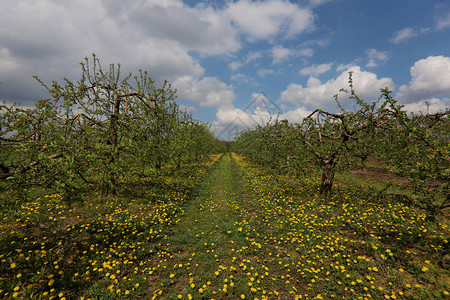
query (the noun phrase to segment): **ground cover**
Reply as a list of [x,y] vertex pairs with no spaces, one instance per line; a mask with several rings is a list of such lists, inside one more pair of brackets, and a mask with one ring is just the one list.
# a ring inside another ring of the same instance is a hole
[[398,298],[431,299],[448,297],[449,281],[448,270],[441,268],[439,264],[442,257],[448,250],[448,220],[441,219],[435,223],[426,221],[426,215],[401,203],[381,199],[377,201],[368,199],[354,191],[348,192],[348,188],[336,187],[336,194],[327,201],[318,195],[319,180],[309,177],[287,181],[285,176],[270,175],[236,154],[235,158],[243,170],[245,181],[254,194],[260,217],[253,227],[265,232],[262,248],[268,245],[277,247],[276,256],[272,255],[266,256],[267,264],[283,266],[285,270],[279,271],[277,279],[286,278],[284,290],[303,298],[328,299],[332,298],[359,299],[394,299]]
[[[446,218],[430,223],[420,211],[393,200],[370,199],[353,189],[337,184],[334,195],[326,201],[318,195],[320,180],[314,177],[291,178],[274,174],[236,154],[226,153],[211,167],[212,161],[201,168],[190,167],[179,178],[173,174],[158,184],[151,182],[152,190],[134,192],[142,195],[134,200],[88,202],[82,207],[64,205],[56,195],[25,204],[15,210],[2,209],[1,229],[0,286],[2,298],[63,299],[137,299],[422,299],[446,299],[449,295],[449,273],[440,263],[448,248],[449,227]],[[164,186],[164,194],[156,189]],[[192,191],[189,195],[181,191]]]
[[[170,168],[160,171],[157,177],[137,178],[121,178],[128,183],[129,190],[121,193],[118,197],[110,198],[97,197],[93,195],[82,203],[67,203],[61,194],[48,194],[33,198],[34,195],[43,191],[30,192],[28,201],[15,204],[13,199],[3,199],[0,208],[0,298],[39,299],[104,299],[137,298],[146,294],[151,261],[167,255],[164,244],[171,227],[179,221],[183,214],[183,204],[192,197],[192,193],[210,168],[221,155],[215,155],[209,159],[205,159],[204,163],[184,166],[179,170],[174,171]],[[13,194],[5,192],[9,197]]]

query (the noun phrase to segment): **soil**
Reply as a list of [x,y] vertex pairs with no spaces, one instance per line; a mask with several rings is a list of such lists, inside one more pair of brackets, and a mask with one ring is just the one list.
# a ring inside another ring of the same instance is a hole
[[379,181],[392,181],[399,185],[409,185],[410,183],[407,177],[397,175],[387,170],[383,169],[368,168],[360,167],[353,167],[350,171],[351,174],[365,177]]

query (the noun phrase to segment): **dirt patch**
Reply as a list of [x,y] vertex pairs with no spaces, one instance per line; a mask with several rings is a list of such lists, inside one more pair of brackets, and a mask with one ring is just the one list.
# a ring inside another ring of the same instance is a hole
[[397,175],[387,170],[383,169],[378,169],[358,167],[353,167],[350,171],[351,174],[365,177],[379,181],[392,181],[399,185],[410,185],[410,183],[407,177]]

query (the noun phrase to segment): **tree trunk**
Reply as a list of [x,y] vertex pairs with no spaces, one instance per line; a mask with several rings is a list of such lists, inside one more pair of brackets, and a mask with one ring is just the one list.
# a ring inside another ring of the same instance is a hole
[[336,162],[332,160],[330,161],[325,162],[325,168],[322,175],[322,180],[320,189],[319,193],[322,195],[326,198],[328,198],[331,193],[332,189],[333,182],[335,170]]
[[[118,119],[119,119],[121,99],[120,98],[116,98],[114,104],[114,110],[112,115],[111,116],[110,121],[111,143],[113,147],[113,150],[111,154],[111,158],[109,164],[112,164],[115,160],[117,154],[118,140]],[[115,175],[112,171],[110,174],[110,178],[111,190],[106,192],[109,193],[110,191],[112,195],[117,195],[116,184],[116,177]]]

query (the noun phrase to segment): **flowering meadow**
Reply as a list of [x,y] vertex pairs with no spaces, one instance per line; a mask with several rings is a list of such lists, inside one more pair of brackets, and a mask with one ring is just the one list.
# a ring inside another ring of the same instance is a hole
[[303,176],[294,178],[274,174],[234,153],[213,156],[202,164],[185,166],[179,171],[164,173],[156,179],[122,178],[130,183],[129,197],[93,198],[82,203],[65,203],[59,194],[41,195],[16,207],[4,204],[1,208],[0,222],[0,299],[38,299],[448,299],[450,289],[449,272],[438,263],[448,249],[449,221],[442,218],[430,223],[420,211],[393,201],[369,199],[338,184],[332,198],[325,200],[319,196],[319,178]]
[[164,244],[171,227],[179,221],[183,214],[183,204],[192,197],[192,193],[208,170],[221,155],[213,155],[202,164],[185,166],[185,168],[174,173],[167,171],[154,179],[142,178],[121,178],[131,186],[141,189],[145,188],[143,196],[134,191],[136,198],[93,198],[82,203],[65,203],[61,194],[48,194],[34,198],[17,206],[3,200],[0,207],[0,299],[104,299],[137,298],[148,293],[148,281],[152,273],[158,270],[158,266],[153,264],[155,260],[159,261],[170,255]]
[[242,211],[242,226],[254,242],[247,251],[265,249],[262,255],[255,256],[273,271],[274,281],[282,281],[279,287],[285,294],[279,298],[333,299],[431,299],[448,298],[450,285],[448,270],[441,268],[438,263],[443,252],[448,251],[449,221],[444,218],[436,223],[430,223],[425,220],[425,215],[403,204],[383,200],[375,202],[359,196],[355,193],[349,194],[342,187],[331,199],[323,200],[318,195],[319,179],[304,177],[297,181],[288,180],[283,176],[268,175],[259,168],[249,163],[240,156],[234,156],[241,168],[246,185],[254,193],[253,209],[249,211]]

